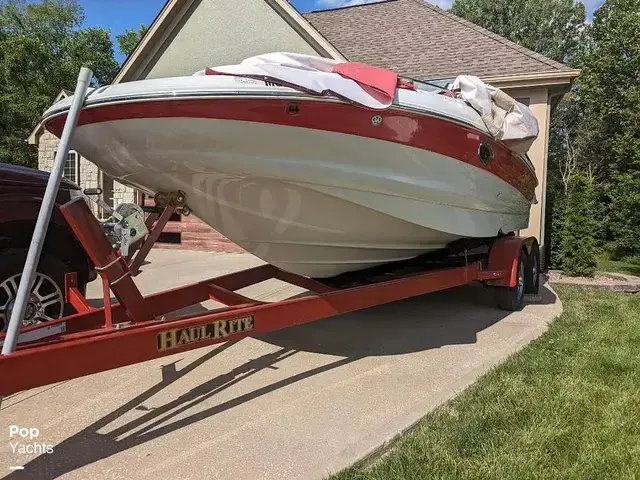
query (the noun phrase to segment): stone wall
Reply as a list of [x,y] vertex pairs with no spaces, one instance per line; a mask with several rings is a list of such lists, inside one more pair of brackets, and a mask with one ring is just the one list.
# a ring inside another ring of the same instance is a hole
[[54,160],[54,156],[59,144],[59,139],[49,132],[45,131],[41,134],[38,144],[38,169],[45,171],[51,171]]
[[123,185],[116,181],[114,181],[113,194],[113,206],[115,207],[122,203],[136,203],[136,197],[135,190],[130,187]]

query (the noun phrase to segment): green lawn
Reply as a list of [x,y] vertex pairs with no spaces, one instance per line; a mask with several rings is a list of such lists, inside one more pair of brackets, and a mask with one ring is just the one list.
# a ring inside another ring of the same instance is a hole
[[615,272],[628,274],[633,275],[640,276],[640,265],[632,263],[619,261],[615,261],[611,260],[605,255],[598,258],[598,263],[597,267],[598,271],[615,273]]
[[396,444],[389,453],[369,467],[353,468],[332,476],[331,480],[373,479],[380,480],[405,479],[517,479],[536,478],[607,479],[640,478],[640,295],[622,294],[584,290],[579,287],[557,286],[557,290],[564,305],[564,312],[544,335],[484,377],[453,401],[428,414],[419,425]]

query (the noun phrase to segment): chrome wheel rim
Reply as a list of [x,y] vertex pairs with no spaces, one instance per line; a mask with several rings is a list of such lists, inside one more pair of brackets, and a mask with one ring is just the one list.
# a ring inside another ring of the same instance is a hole
[[[37,272],[25,311],[25,315],[22,323],[22,327],[56,319],[62,317],[64,309],[64,297],[63,293],[56,283],[47,275]],[[5,332],[7,328],[15,302],[19,284],[22,274],[18,273],[4,280],[0,285],[0,332]]]

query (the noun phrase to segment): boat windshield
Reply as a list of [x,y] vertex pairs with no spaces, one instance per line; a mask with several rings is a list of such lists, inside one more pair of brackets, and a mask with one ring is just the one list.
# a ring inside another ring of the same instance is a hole
[[446,89],[449,84],[453,82],[453,79],[447,79],[425,80],[421,81],[414,78],[401,76],[401,80],[413,83],[417,89],[432,92],[439,92]]
[[522,157],[526,165],[528,165],[531,170],[535,173],[536,171],[534,166],[531,160],[528,155],[529,154],[524,154],[526,155],[521,155],[521,159]]

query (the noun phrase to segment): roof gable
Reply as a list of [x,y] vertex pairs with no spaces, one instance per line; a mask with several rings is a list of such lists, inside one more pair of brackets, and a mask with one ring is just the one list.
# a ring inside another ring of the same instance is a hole
[[[219,10],[224,8],[224,3],[219,0],[167,0],[164,6],[134,50],[124,62],[113,83],[136,80],[145,77],[152,65],[167,48],[171,48],[176,40],[176,36],[190,16],[198,16],[203,2],[212,2]],[[234,0],[237,6],[264,5],[266,9],[277,14],[277,18],[282,19],[297,36],[310,47],[311,51],[318,55],[341,60],[346,60],[328,41],[303,18],[287,0]],[[226,12],[227,18],[222,14],[211,17],[198,18],[197,21],[210,20],[209,30],[220,26],[216,22],[225,21],[217,47],[223,46],[225,41],[224,28],[243,28],[231,26],[246,20],[241,8],[237,8],[231,12]],[[205,49],[207,44],[201,39],[197,40],[191,39],[189,47],[185,50],[184,44],[177,47],[183,49],[185,55],[190,55],[189,49]],[[263,29],[274,29],[273,25],[264,25]],[[251,31],[245,31],[244,35],[250,35]],[[229,46],[237,48],[237,43]],[[199,64],[197,70],[203,66]]]
[[[43,130],[43,125],[40,121],[36,126],[31,132],[26,142],[31,145],[38,145],[39,137]],[[61,100],[61,99],[70,97],[74,92],[64,89],[63,88],[55,98],[52,104],[54,104]]]
[[422,0],[387,0],[381,2],[307,13],[304,17],[351,61],[357,61],[395,70],[404,75],[418,79],[450,78],[462,74],[472,74],[483,78],[550,73],[577,75],[577,71],[525,48],[470,22],[460,18]]

